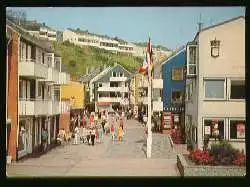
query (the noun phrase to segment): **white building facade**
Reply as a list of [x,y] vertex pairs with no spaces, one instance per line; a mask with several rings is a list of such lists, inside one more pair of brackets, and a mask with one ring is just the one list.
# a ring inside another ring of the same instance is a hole
[[218,124],[219,136],[223,139],[229,141],[234,147],[245,150],[245,120],[246,116],[245,105],[245,17],[238,17],[201,30],[196,36],[193,42],[187,44],[187,68],[186,91],[185,123],[186,135],[198,148],[202,148],[204,137],[209,135],[211,144],[214,140],[214,133]]
[[61,71],[61,57],[48,49],[44,48],[36,42],[33,42],[31,38],[21,37],[19,45],[20,49],[18,64],[19,83],[18,88],[19,86],[18,96],[19,94],[18,109],[19,116],[18,118],[19,122],[18,129],[18,159],[24,156],[38,151],[42,142],[41,137],[42,127],[48,130],[48,145],[50,146],[53,142],[55,143],[57,134],[59,129],[59,115],[70,111],[70,104],[61,100],[61,91],[60,86],[67,83],[69,80],[69,74]]

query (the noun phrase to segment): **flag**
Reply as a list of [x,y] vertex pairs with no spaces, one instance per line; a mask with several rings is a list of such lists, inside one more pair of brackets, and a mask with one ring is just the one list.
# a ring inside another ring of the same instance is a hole
[[139,69],[139,73],[143,75],[146,75],[148,70],[148,64],[146,60],[147,59],[144,59],[143,64],[143,66]]
[[152,48],[151,39],[149,35],[149,40],[147,46],[146,53],[148,68],[148,78],[151,79],[152,79],[152,75],[153,61],[153,52]]

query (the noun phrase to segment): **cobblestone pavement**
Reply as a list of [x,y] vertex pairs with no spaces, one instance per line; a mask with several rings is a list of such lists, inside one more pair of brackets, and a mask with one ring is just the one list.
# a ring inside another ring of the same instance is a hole
[[153,134],[152,157],[151,159],[146,159],[144,136],[144,129],[134,120],[125,120],[125,139],[122,143],[112,142],[110,135],[105,136],[104,143],[98,143],[94,146],[89,146],[84,144],[74,145],[65,145],[54,149],[39,158],[30,158],[26,160],[11,164],[6,167],[8,176],[180,176],[176,166],[176,154],[169,142],[168,137],[160,134]]

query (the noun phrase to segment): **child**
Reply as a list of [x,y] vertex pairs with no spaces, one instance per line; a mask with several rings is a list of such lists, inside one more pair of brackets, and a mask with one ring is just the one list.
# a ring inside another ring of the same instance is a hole
[[113,123],[110,129],[110,130],[112,137],[113,142],[115,139],[115,131]]
[[99,143],[100,141],[99,135],[98,128],[95,129],[95,134],[96,142]]
[[119,143],[120,143],[122,139],[123,133],[122,125],[120,125],[118,129],[118,139]]

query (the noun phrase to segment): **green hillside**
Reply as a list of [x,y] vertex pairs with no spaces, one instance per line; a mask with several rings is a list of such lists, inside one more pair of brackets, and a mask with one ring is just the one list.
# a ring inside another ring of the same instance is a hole
[[55,50],[59,52],[61,54],[62,58],[62,63],[66,65],[67,65],[69,73],[76,76],[86,74],[86,68],[97,67],[102,66],[105,64],[107,66],[111,66],[117,63],[123,66],[128,70],[131,72],[134,72],[139,69],[143,61],[143,59],[137,57],[133,57],[118,55],[98,48],[86,46],[82,47],[77,46],[68,42],[54,42],[53,45]]

